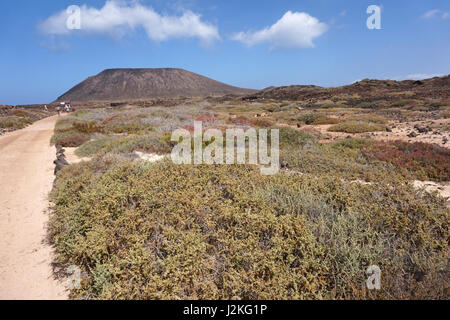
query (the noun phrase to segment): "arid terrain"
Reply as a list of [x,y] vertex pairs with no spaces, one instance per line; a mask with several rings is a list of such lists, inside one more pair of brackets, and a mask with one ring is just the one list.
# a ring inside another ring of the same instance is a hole
[[1,221],[0,228],[0,240],[2,245],[0,249],[0,299],[45,299],[63,299],[67,298],[64,285],[56,280],[52,270],[53,257],[52,250],[47,241],[48,204],[48,194],[52,189],[54,149],[48,143],[56,121],[55,116],[37,122],[33,125],[26,128],[0,137],[0,179],[1,183],[0,192]]
[[[52,151],[50,159],[46,148],[45,167],[54,159],[57,146],[56,179],[49,198],[52,203],[48,233],[55,250],[54,262],[58,271],[76,264],[82,271],[81,288],[69,292],[72,299],[426,299],[449,299],[450,129],[450,76],[419,81],[365,80],[340,88],[324,88],[313,86],[272,87],[258,92],[201,92],[148,98],[122,95],[103,101],[103,92],[95,92],[95,98],[82,101],[86,88],[83,84],[62,99],[70,99],[76,111],[57,120],[51,139]],[[176,143],[170,140],[172,132],[179,128],[193,131],[194,121],[201,121],[204,129],[250,128],[280,130],[280,172],[272,176],[262,176],[257,165],[174,165],[168,156]],[[372,265],[380,266],[383,283],[380,290],[370,291],[366,288],[366,268]],[[113,76],[101,81],[121,86]],[[29,189],[22,197],[37,195]],[[13,211],[26,210],[18,204]]]

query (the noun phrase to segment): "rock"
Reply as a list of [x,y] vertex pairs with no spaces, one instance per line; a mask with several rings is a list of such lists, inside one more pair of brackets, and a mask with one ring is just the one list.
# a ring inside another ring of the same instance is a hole
[[414,132],[410,132],[407,136],[411,138],[414,138],[418,136],[419,135]]
[[[64,150],[62,146],[57,145],[56,148],[57,152],[56,154],[57,158],[53,163],[55,164],[54,175],[56,176],[58,173],[60,171],[65,167],[69,165],[69,164],[67,161],[64,152],[65,154],[65,148]],[[56,180],[55,179],[54,184],[56,184]]]
[[55,165],[54,174],[57,175],[57,173],[65,167],[69,165],[67,162],[68,161],[62,160],[55,160],[54,163]]
[[418,125],[415,125],[414,128],[420,133],[427,133],[431,131],[433,130],[428,126],[426,127],[422,127]]

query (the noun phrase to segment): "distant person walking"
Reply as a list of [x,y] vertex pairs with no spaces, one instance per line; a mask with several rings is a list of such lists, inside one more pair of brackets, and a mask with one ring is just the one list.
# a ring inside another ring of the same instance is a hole
[[58,111],[58,116],[62,115],[61,114],[61,108],[62,107],[58,106],[56,108],[57,113]]
[[47,112],[48,112],[48,108],[46,104],[44,107],[44,111]]

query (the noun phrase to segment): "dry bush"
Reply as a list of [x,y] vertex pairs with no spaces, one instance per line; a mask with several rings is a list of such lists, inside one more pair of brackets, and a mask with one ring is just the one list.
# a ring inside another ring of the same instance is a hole
[[390,163],[399,168],[406,169],[412,173],[418,179],[424,180],[445,181],[450,181],[450,150],[436,145],[418,142],[412,143],[401,141],[379,141],[371,144],[362,151],[365,156],[370,159],[374,159]]
[[307,113],[309,114],[305,114],[298,116],[294,117],[293,121],[294,120],[300,121],[307,125],[317,125],[332,124],[336,124],[340,122],[340,120],[336,118],[331,118],[319,113]]
[[228,123],[239,126],[251,126],[251,119],[245,116],[238,116],[240,117],[233,118],[229,118]]
[[13,129],[13,130],[25,128],[28,125],[32,123],[32,121],[26,118],[21,117],[17,116],[8,116],[4,117],[0,117],[0,129]]
[[377,161],[372,161],[368,159],[361,154],[361,149],[371,142],[367,140],[361,139],[347,139],[335,143],[324,145],[319,144],[312,140],[302,146],[295,148],[294,145],[290,146],[282,146],[280,153],[280,160],[292,171],[319,176],[325,175],[339,179],[344,179],[350,181],[360,180],[367,182],[374,182],[393,183],[402,181],[411,178],[410,173],[405,169],[396,167],[388,163]]
[[78,147],[90,140],[89,139],[85,137],[78,135],[72,135],[70,136],[58,139],[55,142],[55,144],[60,146],[63,147]]
[[252,125],[257,127],[264,128],[270,127],[274,125],[274,121],[273,121],[269,119],[259,118],[255,118],[250,121]]

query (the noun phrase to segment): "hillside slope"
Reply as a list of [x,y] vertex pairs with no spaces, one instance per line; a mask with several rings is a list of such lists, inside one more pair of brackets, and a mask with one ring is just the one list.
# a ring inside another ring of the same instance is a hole
[[416,98],[424,97],[435,98],[450,98],[450,75],[442,77],[438,77],[416,81],[410,80],[401,81],[387,80],[375,80],[365,79],[346,86],[325,88],[311,85],[297,85],[277,87],[270,87],[244,97],[244,100],[256,100],[263,99],[286,100],[326,99],[330,99],[342,95],[351,95],[358,94],[362,97],[377,96],[382,96],[385,100],[391,92],[391,99],[398,99],[398,95],[394,93],[409,92],[413,93]]
[[164,68],[160,69],[108,69],[95,76],[89,78],[74,87],[58,98],[58,101],[92,101],[133,100],[149,98],[162,97],[193,96],[222,95],[229,94],[244,95],[253,92],[253,90],[234,87],[197,74],[181,69]]

